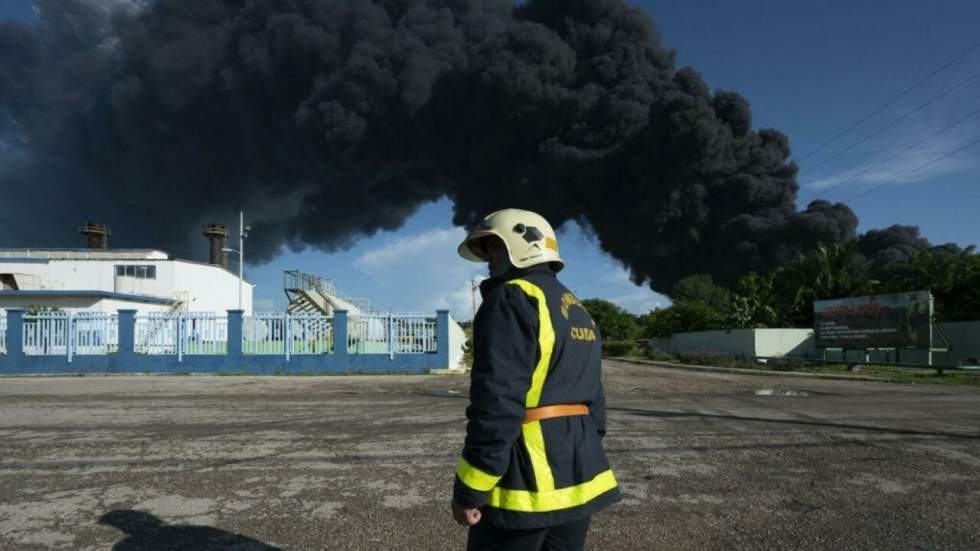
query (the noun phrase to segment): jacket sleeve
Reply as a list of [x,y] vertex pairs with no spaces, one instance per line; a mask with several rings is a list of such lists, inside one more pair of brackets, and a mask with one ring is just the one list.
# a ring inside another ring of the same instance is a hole
[[525,414],[525,403],[538,353],[537,334],[538,329],[537,312],[530,299],[520,289],[505,283],[490,293],[480,309],[474,323],[474,361],[471,373],[470,404],[466,411],[468,420],[466,437],[462,455],[457,464],[453,500],[462,507],[479,507],[487,502],[490,490],[495,487],[509,467],[512,446],[521,433],[521,427]]
[[607,418],[606,411],[606,405],[602,380],[602,359],[603,338],[600,332],[599,337],[595,342],[596,349],[592,352],[599,357],[595,360],[599,363],[598,376],[596,382],[596,388],[594,397],[590,406],[590,414],[597,429],[600,439],[604,437],[606,433]]
[[596,389],[596,393],[590,411],[591,416],[596,426],[600,438],[604,437],[606,433],[606,411],[603,387],[600,376]]

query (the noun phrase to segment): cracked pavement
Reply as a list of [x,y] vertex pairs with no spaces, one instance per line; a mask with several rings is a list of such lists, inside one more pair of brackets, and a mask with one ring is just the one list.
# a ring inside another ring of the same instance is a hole
[[[440,550],[465,548],[465,529],[454,525],[448,510],[454,464],[462,443],[468,379],[460,376],[259,377],[0,377],[0,549],[236,549]],[[588,549],[980,549],[976,512],[980,510],[980,391],[976,388],[751,376],[684,371],[607,360],[603,371],[609,409],[609,432],[605,444],[625,500],[594,518]]]

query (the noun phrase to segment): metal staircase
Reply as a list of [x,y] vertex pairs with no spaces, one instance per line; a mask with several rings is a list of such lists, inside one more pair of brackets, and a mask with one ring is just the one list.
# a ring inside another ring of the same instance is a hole
[[358,315],[369,311],[369,302],[365,299],[349,298],[338,293],[332,281],[296,270],[284,271],[284,291],[289,302],[286,312],[293,313],[313,313],[332,316],[334,310],[347,310],[350,315]]

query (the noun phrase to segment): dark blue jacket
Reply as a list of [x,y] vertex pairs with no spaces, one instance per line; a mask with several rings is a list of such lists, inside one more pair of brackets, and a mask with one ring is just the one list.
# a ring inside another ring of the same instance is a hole
[[[484,281],[480,288],[484,299],[474,321],[473,347],[474,351],[466,441],[456,471],[453,500],[465,507],[480,507],[485,521],[503,528],[523,529],[557,525],[590,515],[621,498],[600,441],[606,430],[605,403],[600,379],[601,357],[601,335],[587,311],[547,266],[541,265]],[[569,416],[524,423],[525,409],[549,405],[585,403],[590,409],[590,415]]]

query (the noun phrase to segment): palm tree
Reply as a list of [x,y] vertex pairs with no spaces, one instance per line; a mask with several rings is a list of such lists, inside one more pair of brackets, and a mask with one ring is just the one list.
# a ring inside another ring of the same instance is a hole
[[857,239],[843,243],[835,244],[819,244],[795,262],[777,271],[774,275],[773,287],[776,294],[780,299],[783,315],[794,324],[811,325],[813,318],[813,301],[858,296],[871,293],[874,289],[874,283],[869,277],[868,266],[858,254]]
[[942,321],[962,321],[980,319],[980,255],[974,254],[975,247],[971,246],[961,250],[953,250],[938,248],[922,251],[911,259],[893,267],[888,275],[887,288],[893,292],[900,292],[918,290],[930,290],[936,301],[936,319]]

